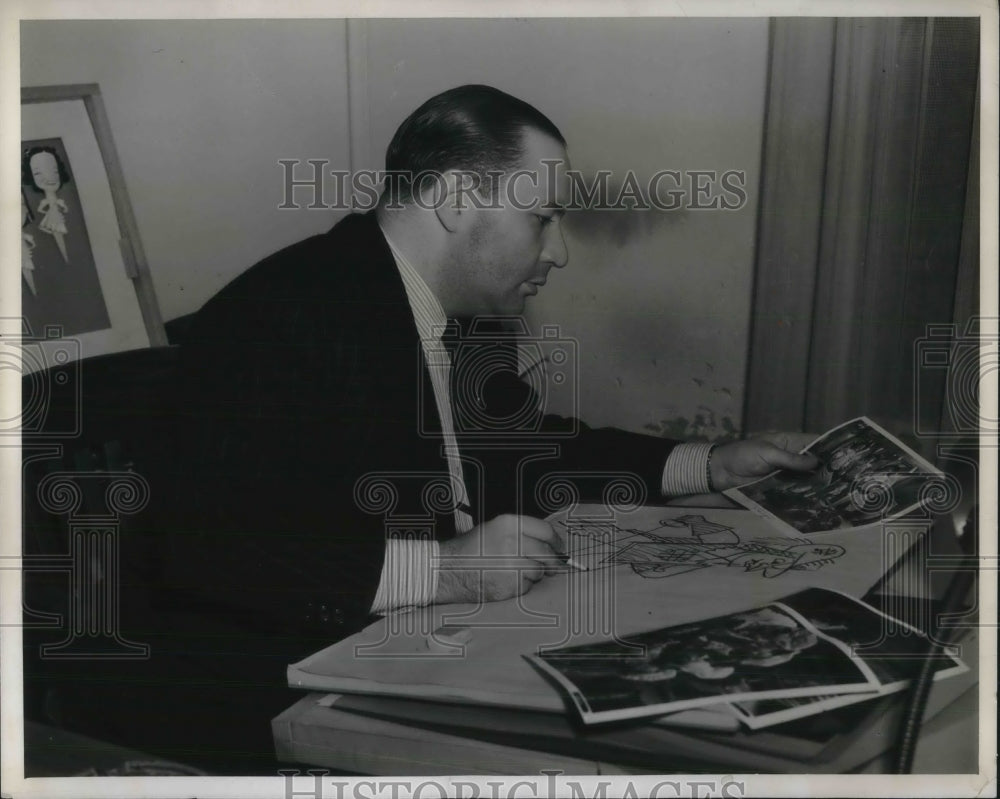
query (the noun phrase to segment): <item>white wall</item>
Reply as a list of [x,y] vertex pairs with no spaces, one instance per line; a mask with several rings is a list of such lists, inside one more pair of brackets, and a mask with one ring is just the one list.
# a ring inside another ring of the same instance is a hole
[[346,64],[344,23],[340,20],[282,21],[229,21],[62,21],[26,22],[21,25],[22,86],[98,82],[102,93],[163,316],[167,320],[195,311],[216,291],[263,256],[287,244],[328,228],[336,220],[331,211],[280,210],[284,180],[278,158],[326,158],[347,167]]
[[462,83],[486,82],[531,102],[551,118],[567,138],[573,166],[588,174],[598,169],[634,170],[644,183],[659,169],[745,169],[749,203],[739,211],[606,212],[569,218],[569,267],[551,273],[548,285],[528,306],[532,323],[557,322],[565,335],[578,339],[581,362],[580,414],[586,422],[692,435],[697,414],[704,415],[710,436],[720,430],[725,418],[740,427],[748,334],[767,56],[767,20],[484,20],[369,21],[367,66],[373,167],[380,166],[384,149],[399,122],[422,101],[437,92]]
[[[586,422],[678,434],[719,433],[725,419],[740,426],[748,330],[767,51],[767,20],[376,20],[350,23],[365,46],[350,81],[364,105],[354,121],[363,156],[355,166],[381,168],[385,148],[398,123],[431,94],[462,83],[487,82],[532,102],[554,120],[568,140],[573,164],[584,172],[634,170],[643,181],[659,169],[745,169],[749,203],[739,211],[612,212],[579,214],[568,220],[570,265],[550,275],[549,286],[528,304],[531,323],[554,322],[579,342],[581,414]],[[326,229],[338,216],[333,211],[278,211],[283,184],[278,158],[324,158],[347,167],[348,139],[345,24],[338,20],[304,21],[129,22],[29,22],[22,24],[22,85],[97,82],[101,87],[165,320],[194,311],[221,286],[266,254],[307,235]],[[706,417],[707,429],[693,424],[698,413]]]

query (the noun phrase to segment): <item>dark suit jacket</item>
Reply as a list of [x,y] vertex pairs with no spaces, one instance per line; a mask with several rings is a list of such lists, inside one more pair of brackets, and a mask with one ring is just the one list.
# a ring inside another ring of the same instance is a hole
[[[180,409],[176,463],[182,489],[166,499],[172,519],[167,583],[243,613],[258,626],[339,638],[365,624],[381,571],[386,537],[411,530],[443,540],[455,534],[452,512],[435,500],[427,484],[447,475],[434,397],[410,307],[392,255],[372,214],[348,216],[331,229],[270,256],[230,283],[199,311],[181,348]],[[532,489],[546,473],[630,471],[642,476],[650,496],[658,496],[663,463],[674,442],[620,431],[580,429],[572,438],[549,438],[549,431],[566,428],[563,419],[529,417],[498,446],[495,438],[480,448],[460,441],[475,519],[482,522],[501,512],[542,513]],[[510,368],[485,380],[486,401],[505,419],[506,409],[521,407],[529,389]],[[371,472],[382,474],[385,480],[358,481]]]

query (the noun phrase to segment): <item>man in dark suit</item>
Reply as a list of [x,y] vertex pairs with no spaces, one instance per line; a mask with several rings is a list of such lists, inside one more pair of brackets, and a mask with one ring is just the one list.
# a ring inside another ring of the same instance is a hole
[[[528,589],[554,562],[561,548],[551,528],[536,517],[530,484],[555,471],[636,474],[648,497],[725,488],[780,467],[808,468],[813,462],[766,442],[740,442],[714,448],[578,425],[576,435],[556,435],[565,422],[531,413],[514,425],[506,421],[531,399],[502,336],[486,336],[498,356],[477,358],[492,364],[475,398],[468,397],[441,337],[448,320],[519,315],[553,268],[565,266],[568,256],[560,225],[568,200],[566,141],[550,120],[528,104],[488,87],[467,85],[432,98],[403,123],[387,150],[388,187],[375,213],[348,216],[330,231],[283,250],[239,276],[199,311],[183,352],[190,447],[180,462],[191,479],[185,502],[197,513],[174,539],[183,553],[181,578],[192,588],[283,625],[341,637],[368,621],[369,610],[420,602],[509,598]],[[381,507],[366,500],[364,476],[378,474],[398,497]],[[416,593],[385,584],[387,552],[398,574],[419,582]],[[480,573],[473,559],[482,551],[508,558],[508,569]],[[428,508],[424,490],[437,478],[450,490],[447,502]],[[462,406],[482,402],[479,426],[463,424]],[[424,516],[429,523],[402,534],[392,519]],[[194,552],[214,577],[194,568]],[[505,442],[476,448],[484,438]]]
[[551,508],[536,490],[551,475],[566,475],[583,498],[602,499],[593,475],[625,476],[636,499],[720,490],[777,468],[811,468],[812,460],[771,443],[687,444],[615,430],[597,430],[546,414],[519,373],[514,343],[505,332],[552,270],[569,259],[560,226],[567,202],[565,141],[556,127],[535,108],[488,86],[465,86],[432,98],[403,122],[388,149],[386,167],[393,174],[375,212],[349,215],[328,231],[273,254],[234,280],[199,310],[181,347],[173,473],[153,484],[155,522],[164,554],[152,613],[135,603],[130,638],[153,644],[152,662],[133,667],[160,675],[161,692],[131,675],[145,701],[157,696],[165,714],[197,715],[196,701],[216,703],[196,726],[203,740],[224,742],[266,762],[270,742],[267,720],[295,698],[284,687],[284,666],[365,626],[374,614],[412,604],[502,600],[522,593],[559,563],[562,545],[543,517]]

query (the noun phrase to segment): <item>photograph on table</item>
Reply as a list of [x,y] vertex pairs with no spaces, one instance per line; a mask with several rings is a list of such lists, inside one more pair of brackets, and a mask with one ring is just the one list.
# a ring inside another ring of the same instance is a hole
[[[925,634],[906,622],[888,615],[865,603],[840,592],[821,589],[810,589],[795,594],[780,603],[806,619],[810,624],[823,633],[836,638],[850,647],[853,655],[875,674],[883,691],[897,690],[905,686],[907,681],[916,677],[922,663],[926,660],[930,642]],[[936,678],[941,679],[963,673],[968,667],[950,651],[941,651],[933,656]]]
[[[779,603],[806,619],[816,629],[845,643],[863,666],[873,672],[880,685],[876,693],[869,695],[838,695],[748,700],[733,703],[733,711],[743,723],[754,729],[773,725],[903,690],[916,678],[926,659],[929,642],[926,636],[914,627],[843,593],[820,589],[810,589],[795,594]],[[933,657],[934,680],[938,681],[968,672],[968,666],[951,652],[939,651]]]
[[848,645],[823,633],[788,608],[776,603],[754,609],[640,634],[624,640],[563,648],[527,658],[566,692],[583,721],[588,724],[653,716],[699,706],[745,699],[792,697],[875,691],[879,683],[873,674],[851,657]]
[[782,530],[809,533],[863,527],[902,516],[950,491],[950,485],[940,471],[893,436],[866,417],[859,417],[829,431],[804,449],[819,459],[819,466],[811,473],[780,471],[759,480],[724,492],[730,498],[760,515],[770,519]]

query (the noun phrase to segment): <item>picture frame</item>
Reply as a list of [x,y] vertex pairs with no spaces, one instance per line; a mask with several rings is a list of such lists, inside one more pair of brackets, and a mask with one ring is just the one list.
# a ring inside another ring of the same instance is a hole
[[[72,344],[80,359],[139,348],[164,346],[168,343],[149,268],[98,83],[23,87],[21,91],[22,321],[25,342],[35,341],[44,349]],[[38,358],[25,359],[25,369],[44,368],[51,360],[42,352]]]

